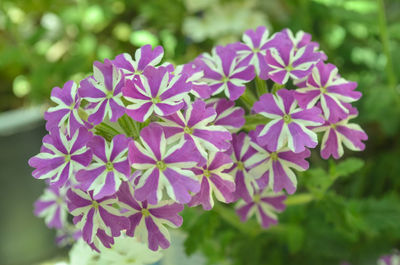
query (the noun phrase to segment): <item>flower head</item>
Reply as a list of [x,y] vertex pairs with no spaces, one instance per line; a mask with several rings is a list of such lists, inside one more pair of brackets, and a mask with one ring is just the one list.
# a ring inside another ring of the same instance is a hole
[[320,101],[324,116],[328,120],[332,122],[336,122],[340,119],[346,118],[348,115],[348,110],[345,106],[345,103],[353,102],[357,100],[361,97],[361,93],[353,90],[357,87],[357,82],[350,82],[342,78],[338,74],[338,70],[333,64],[324,64],[321,60],[313,69],[306,82],[306,87],[297,89],[295,93],[295,97],[298,102],[300,107],[305,108],[310,108],[316,105]]
[[204,159],[207,157],[206,149],[215,152],[222,151],[226,151],[230,146],[229,142],[232,138],[231,133],[226,129],[223,126],[213,125],[212,124],[216,117],[216,113],[214,109],[210,107],[206,108],[206,103],[198,100],[188,106],[184,111],[184,113],[178,112],[170,116],[162,117],[163,122],[158,123],[163,127],[168,143],[172,143],[176,141],[182,142],[187,141],[194,143],[198,152],[202,155]]
[[97,61],[93,64],[93,75],[81,81],[80,85],[79,94],[81,98],[89,102],[87,109],[89,114],[88,121],[96,125],[102,122],[106,117],[110,119],[110,121],[115,122],[124,114],[125,108],[122,99],[122,88],[125,80],[121,71],[115,66],[114,66],[110,60],[106,59],[103,64]]
[[125,181],[121,186],[118,196],[121,206],[124,210],[124,216],[127,216],[130,221],[130,225],[126,233],[129,236],[138,238],[141,242],[146,242],[150,250],[157,251],[160,247],[164,249],[168,248],[170,244],[170,237],[168,231],[164,225],[167,225],[174,228],[181,226],[183,221],[182,217],[177,214],[184,209],[183,204],[174,203],[170,201],[163,201],[156,205],[147,204],[147,201],[141,202],[136,200],[133,194],[133,189]]
[[192,200],[187,204],[190,206],[195,206],[201,204],[204,210],[209,210],[213,208],[214,202],[212,194],[214,194],[217,200],[227,203],[232,202],[234,199],[233,193],[235,190],[235,184],[232,176],[224,172],[224,171],[232,166],[232,161],[229,156],[224,153],[220,152],[210,153],[207,162],[207,164],[202,167],[197,167],[192,169],[199,179],[201,183],[201,187],[199,192],[193,196]]
[[276,214],[285,210],[286,206],[283,202],[286,198],[285,194],[279,193],[274,193],[267,189],[254,194],[252,202],[247,202],[243,200],[239,201],[235,206],[236,212],[239,216],[242,222],[246,221],[254,215],[256,215],[256,218],[263,228],[267,228],[278,223],[277,216]]
[[115,194],[119,187],[122,181],[126,181],[130,174],[130,167],[127,155],[128,151],[128,144],[131,140],[123,135],[117,135],[112,139],[111,143],[107,143],[105,139],[100,136],[94,136],[92,140],[88,143],[88,147],[93,151],[93,156],[94,162],[84,169],[77,172],[76,178],[80,185],[80,188],[86,191],[93,191],[93,195],[94,199],[98,199]]
[[62,229],[66,225],[67,217],[67,208],[65,200],[66,190],[65,188],[48,187],[40,197],[34,204],[34,212],[36,216],[40,217],[44,217],[46,223],[49,228],[53,228]]
[[186,64],[177,66],[175,70],[174,71],[174,75],[179,75],[183,74],[187,76],[188,77],[187,81],[191,86],[190,94],[191,93],[197,98],[208,99],[211,95],[211,89],[208,85],[203,79],[204,75],[203,69],[194,63],[188,63]]
[[190,142],[167,146],[165,135],[161,127],[151,123],[150,126],[143,128],[140,135],[141,144],[137,141],[129,143],[129,159],[133,168],[142,171],[135,189],[135,197],[141,201],[147,200],[150,204],[156,204],[160,202],[162,198],[164,188],[169,197],[173,200],[180,203],[186,203],[190,201],[191,197],[189,192],[197,192],[200,187],[198,181],[189,169],[197,164],[198,156]]
[[57,187],[64,186],[70,177],[72,182],[76,181],[72,177],[74,172],[84,167],[88,166],[92,158],[92,153],[87,146],[88,141],[92,138],[92,134],[82,127],[71,136],[71,137],[64,134],[58,129],[52,130],[51,133],[43,138],[43,145],[40,153],[30,159],[29,164],[31,167],[36,168],[33,172],[33,177],[40,179],[49,179],[51,185]]
[[348,105],[346,105],[349,111],[349,116],[346,118],[334,123],[327,121],[321,126],[314,128],[313,131],[318,132],[324,132],[322,139],[321,146],[321,158],[328,159],[332,155],[333,158],[338,159],[344,154],[343,145],[349,149],[353,151],[361,151],[365,149],[365,145],[362,141],[369,139],[367,135],[361,127],[357,124],[353,123],[349,123],[350,119],[351,119],[357,116],[357,110],[353,108]]
[[222,126],[232,132],[238,131],[245,123],[245,119],[244,116],[245,112],[243,108],[239,107],[235,107],[235,102],[222,98],[220,99],[213,99],[208,101],[206,107],[211,107],[215,109],[217,115],[215,119],[212,123],[215,125]]
[[44,117],[46,121],[46,129],[49,131],[55,128],[66,128],[68,135],[74,134],[77,129],[85,125],[83,120],[80,117],[78,113],[80,104],[80,99],[77,92],[77,85],[73,81],[69,81],[64,84],[62,89],[58,87],[53,88],[51,95],[51,100],[58,105],[56,107],[51,107],[45,112]]
[[[233,166],[225,171],[227,173],[234,177],[235,181],[235,186],[236,188],[234,194],[235,199],[243,198],[247,202],[251,201],[254,194],[256,188],[261,188],[257,182],[256,177],[249,173],[248,161],[256,152],[256,150],[250,146],[250,137],[246,133],[242,132],[241,133],[232,135],[232,144],[231,153],[231,158],[233,162]],[[258,179],[260,179],[260,175]]]
[[142,75],[141,75],[132,80],[127,80],[124,88],[123,89],[123,95],[131,104],[127,106],[126,113],[135,120],[141,122],[145,121],[154,113],[160,116],[170,115],[181,109],[184,105],[183,99],[190,89],[190,85],[186,81],[187,77],[184,75],[174,75],[170,81],[170,74],[167,68],[162,66],[156,68],[151,66],[147,66]]
[[292,169],[295,169],[299,171],[304,171],[308,169],[309,165],[305,158],[309,157],[311,152],[307,149],[298,153],[293,152],[286,147],[275,151],[270,151],[266,145],[261,146],[256,141],[254,131],[250,132],[250,136],[252,139],[251,146],[258,152],[246,161],[246,166],[251,167],[250,174],[259,178],[263,178],[265,183],[275,192],[279,192],[284,188],[289,194],[293,194],[296,190],[297,184],[296,176]]
[[303,78],[310,74],[311,71],[315,64],[320,60],[321,56],[315,49],[314,45],[307,45],[297,49],[291,39],[285,33],[277,33],[274,37],[274,45],[267,50],[265,59],[268,66],[268,72],[262,72],[261,77],[267,80],[266,76],[270,77],[275,82],[282,84],[286,84],[290,76],[294,80],[298,80]]
[[118,68],[122,70],[124,74],[127,78],[132,79],[136,76],[142,74],[147,66],[155,66],[159,64],[164,54],[163,46],[156,46],[153,50],[151,45],[145,45],[135,51],[135,59],[133,60],[131,56],[127,53],[117,55],[113,62]]
[[268,30],[263,26],[259,26],[255,31],[251,29],[248,30],[243,34],[242,39],[243,42],[238,42],[228,45],[237,51],[237,56],[246,63],[254,66],[255,72],[259,77],[260,73],[267,72],[267,67],[265,59],[267,49],[271,46],[271,40]]
[[213,51],[212,55],[204,54],[195,61],[204,71],[204,78],[211,88],[212,95],[216,95],[222,92],[231,100],[236,100],[245,92],[245,84],[255,78],[254,67],[245,63],[246,62],[241,63],[236,60],[237,53],[234,49],[227,47],[217,46]]
[[95,200],[93,197],[93,192],[85,192],[79,189],[70,188],[67,193],[67,203],[69,212],[74,216],[73,221],[78,228],[82,230],[82,237],[88,244],[92,244],[92,247],[98,247],[98,240],[102,242],[104,246],[109,247],[109,245],[113,243],[113,237],[118,237],[122,231],[129,228],[129,220],[125,217],[121,216],[121,213],[113,206],[118,203],[118,201],[115,196],[105,197],[99,200]]
[[307,127],[310,126],[317,126],[323,124],[323,120],[321,116],[320,118],[321,110],[315,107],[303,110],[297,107],[297,103],[293,95],[293,90],[280,89],[276,95],[267,93],[261,96],[259,101],[256,102],[253,107],[253,111],[271,119],[265,126],[261,125],[257,127],[257,141],[262,145],[267,145],[268,149],[272,151],[279,150],[287,144],[289,149],[297,153],[304,151],[306,147],[314,148],[317,144],[317,135]]

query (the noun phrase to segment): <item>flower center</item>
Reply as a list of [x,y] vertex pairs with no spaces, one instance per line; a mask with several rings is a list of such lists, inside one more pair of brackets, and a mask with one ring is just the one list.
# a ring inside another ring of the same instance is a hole
[[223,76],[221,80],[223,83],[227,83],[229,81],[229,77]]
[[328,87],[324,86],[320,88],[321,93],[324,93],[322,94],[327,93],[327,88]]
[[184,129],[184,133],[188,134],[192,134],[193,133],[193,129],[192,129],[187,126],[185,126]]
[[106,167],[107,171],[113,171],[114,170],[113,163],[110,161],[109,160],[106,164]]
[[237,169],[241,171],[243,171],[244,170],[244,166],[243,162],[239,161],[237,163]]
[[271,159],[274,161],[278,160],[278,154],[275,152],[274,152],[270,154]]
[[92,203],[92,207],[96,209],[97,210],[99,206],[98,202],[93,200]]
[[158,168],[162,171],[166,169],[167,168],[166,164],[162,161],[157,161],[156,164],[157,169]]
[[331,124],[331,126],[330,124],[331,128],[335,130],[337,125],[335,124]]
[[150,213],[148,209],[143,208],[141,211],[142,215],[145,217],[150,216]]
[[207,169],[203,171],[203,175],[208,178],[211,176],[211,172]]
[[284,68],[289,72],[293,71],[294,69],[292,65],[290,64]]
[[67,163],[71,161],[71,156],[72,155],[68,154],[66,155],[65,156],[65,163]]
[[283,117],[284,122],[288,124],[289,123],[291,122],[291,116],[289,114],[285,114]]
[[254,204],[255,202],[256,204],[260,202],[261,198],[260,194],[255,194],[253,197]]
[[159,96],[154,97],[156,98],[152,98],[152,100],[151,100],[153,104],[156,104],[161,102],[160,98],[159,97]]
[[106,98],[109,99],[113,97],[113,91],[107,90],[106,94]]
[[256,53],[260,52],[260,48],[256,47],[251,50],[255,53]]

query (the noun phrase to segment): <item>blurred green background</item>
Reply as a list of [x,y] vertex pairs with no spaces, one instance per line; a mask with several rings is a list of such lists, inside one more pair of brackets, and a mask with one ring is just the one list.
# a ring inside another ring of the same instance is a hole
[[[199,250],[212,262],[219,264],[338,264],[346,260],[354,264],[375,264],[378,256],[400,247],[400,85],[400,1],[396,0],[176,0],[104,0],[100,1],[82,0],[0,0],[0,113],[0,117],[9,111],[49,104],[50,89],[71,79],[78,81],[91,72],[93,61],[111,58],[122,52],[132,53],[143,44],[163,45],[166,60],[176,63],[185,63],[204,51],[208,51],[216,44],[224,44],[238,40],[246,29],[265,25],[273,32],[288,27],[294,31],[303,30],[311,34],[328,56],[328,61],[338,66],[341,76],[359,83],[358,89],[364,96],[356,105],[360,113],[357,120],[369,135],[366,151],[359,153],[347,152],[341,163],[321,160],[315,151],[311,159],[312,170],[300,175],[299,193],[311,194],[313,198],[311,202],[290,206],[280,217],[282,225],[263,233],[251,236],[223,218],[217,211],[203,213],[193,210],[186,210],[184,228],[190,235],[185,247],[188,254]],[[39,151],[40,139],[44,135],[43,122],[39,121],[35,126],[21,124],[14,133],[2,134],[0,125],[0,211],[0,264],[32,264],[62,254],[53,244],[53,232],[46,229],[43,221],[32,216],[32,203],[40,195],[43,185],[31,177],[27,159]]]

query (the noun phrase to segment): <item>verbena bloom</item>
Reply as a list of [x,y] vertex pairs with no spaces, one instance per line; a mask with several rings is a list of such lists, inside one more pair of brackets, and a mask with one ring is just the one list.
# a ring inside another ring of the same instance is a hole
[[103,64],[97,61],[93,65],[93,75],[81,81],[79,91],[79,96],[89,102],[88,106],[86,110],[89,114],[88,121],[96,125],[100,123],[108,117],[112,122],[116,122],[125,112],[125,107],[122,101],[122,88],[124,84],[124,77],[121,71],[115,66],[114,66],[110,60],[106,59]]
[[386,255],[381,257],[378,261],[377,265],[400,265],[400,255],[398,254],[394,254],[390,255]]
[[228,204],[234,200],[233,192],[235,191],[235,184],[232,176],[224,172],[224,171],[232,166],[232,161],[227,154],[220,152],[214,152],[209,154],[207,164],[202,167],[197,167],[192,169],[199,179],[201,183],[201,187],[198,193],[193,195],[192,200],[188,204],[188,206],[195,206],[201,204],[204,210],[209,210],[213,208],[214,202],[213,193],[217,200]]
[[257,143],[255,139],[254,133],[251,132],[250,135],[252,139],[251,146],[258,152],[245,162],[247,166],[251,167],[250,174],[260,178],[263,178],[265,183],[275,192],[279,192],[284,188],[289,194],[293,194],[296,190],[297,184],[297,179],[293,169],[300,171],[304,171],[309,168],[309,164],[305,159],[310,156],[311,152],[307,149],[301,152],[297,153],[292,152],[289,148],[285,147],[276,151],[270,151],[266,145],[262,146]]
[[268,93],[261,96],[259,101],[256,102],[253,107],[253,111],[272,120],[265,125],[257,126],[257,141],[262,145],[267,145],[268,149],[272,151],[279,150],[287,144],[289,149],[297,153],[304,151],[306,147],[314,148],[317,144],[317,135],[307,127],[310,126],[317,126],[323,124],[324,120],[320,116],[321,112],[319,108],[315,107],[307,109],[298,108],[297,103],[294,97],[292,90],[280,89],[275,95]]
[[170,246],[170,235],[165,225],[175,228],[181,226],[183,221],[182,217],[177,214],[184,209],[183,204],[174,203],[171,201],[163,201],[156,205],[147,204],[147,201],[141,202],[136,200],[133,194],[133,189],[125,181],[121,186],[118,196],[121,206],[124,210],[124,216],[127,216],[130,221],[130,226],[125,233],[129,236],[138,238],[141,242],[146,242],[150,250],[156,251],[160,248],[165,249]]
[[188,106],[183,113],[179,112],[169,116],[163,117],[162,116],[163,122],[158,123],[163,127],[168,143],[172,143],[179,140],[180,142],[187,141],[192,142],[203,157],[206,158],[207,154],[206,149],[214,152],[225,151],[231,146],[229,142],[232,138],[231,134],[227,129],[222,126],[212,125],[216,117],[216,111],[212,108],[207,108],[205,102],[198,100]]
[[243,42],[239,42],[228,45],[237,51],[237,56],[246,63],[254,66],[255,72],[259,77],[261,73],[265,73],[268,71],[265,59],[267,49],[269,48],[271,40],[269,33],[265,26],[259,26],[255,31],[251,29],[248,30],[243,34],[242,39]]
[[245,63],[241,63],[236,60],[237,53],[233,48],[218,46],[213,50],[212,55],[204,54],[194,62],[204,70],[204,78],[211,88],[212,95],[216,95],[222,92],[224,92],[227,98],[234,100],[238,99],[244,92],[246,88],[245,84],[255,78],[254,67]]
[[143,171],[135,188],[135,197],[141,201],[147,200],[151,204],[156,204],[161,201],[164,188],[170,198],[175,201],[182,203],[186,203],[190,201],[191,197],[189,192],[198,192],[200,187],[199,183],[192,171],[188,169],[196,165],[198,160],[198,156],[190,142],[188,142],[171,146],[167,146],[165,135],[161,127],[152,123],[147,127],[143,128],[140,134],[141,145],[138,141],[134,141],[129,144],[129,160],[133,168]]
[[[107,247],[114,242],[112,238],[120,235],[122,231],[128,229],[130,224],[128,219],[120,214],[121,213],[113,206],[119,202],[115,196],[111,196],[105,197],[99,200],[94,200],[92,192],[85,192],[79,189],[72,189],[72,188],[67,191],[67,203],[69,212],[74,216],[73,221],[78,228],[82,230],[82,237],[86,242],[94,247],[98,244],[97,241],[99,240]],[[108,239],[104,242],[103,238]]]
[[257,192],[253,197],[252,202],[247,202],[243,200],[239,201],[235,206],[236,212],[239,216],[242,222],[246,221],[250,218],[255,215],[258,222],[263,228],[267,228],[278,223],[277,213],[284,211],[286,207],[283,200],[286,200],[286,196],[282,193],[274,193],[267,189],[261,192]]
[[112,142],[108,143],[102,136],[94,136],[88,144],[88,147],[93,151],[93,162],[87,167],[77,172],[76,178],[79,183],[81,189],[85,191],[93,191],[93,199],[100,199],[106,196],[113,195],[119,188],[122,181],[127,181],[130,174],[130,167],[127,154],[128,152],[128,145],[131,140],[124,135],[117,135],[113,137]]
[[245,119],[244,117],[245,113],[244,109],[238,106],[235,106],[235,102],[222,98],[220,99],[214,99],[207,101],[206,107],[212,107],[216,112],[216,117],[212,124],[225,127],[227,129],[231,132],[235,132],[242,128],[245,123]]
[[184,74],[188,77],[187,82],[190,84],[191,88],[190,93],[194,95],[197,98],[208,99],[211,95],[211,89],[208,85],[203,79],[204,75],[203,71],[200,67],[193,63],[188,63],[186,64],[177,66],[175,70],[174,71],[174,75],[179,75]]
[[151,251],[145,243],[141,242],[135,237],[130,237],[122,235],[122,236],[115,239],[115,243],[111,249],[107,248],[102,248],[98,261],[99,264],[110,265],[142,265],[153,264],[160,260],[163,256],[161,251]]
[[300,107],[305,108],[310,108],[316,105],[320,101],[324,116],[328,120],[334,122],[347,117],[349,112],[344,103],[348,103],[356,101],[361,97],[361,93],[353,90],[357,87],[357,82],[350,82],[339,76],[337,67],[331,64],[324,64],[321,60],[313,69],[307,80],[306,87],[297,89],[296,88],[295,97]]
[[72,178],[73,172],[89,165],[92,158],[92,153],[87,146],[88,141],[92,138],[92,134],[82,127],[74,133],[71,137],[65,135],[58,129],[52,130],[50,134],[44,137],[41,152],[29,160],[29,165],[35,169],[32,174],[36,179],[49,179],[50,185],[57,187],[63,186],[71,176],[71,181],[73,182],[75,178]]
[[334,123],[327,121],[321,126],[314,128],[313,131],[318,132],[324,132],[322,139],[321,145],[321,149],[320,153],[322,158],[327,159],[332,155],[333,158],[338,159],[344,154],[343,145],[349,149],[353,151],[361,151],[365,149],[365,145],[362,141],[368,140],[368,136],[361,127],[357,124],[353,123],[349,123],[350,119],[351,119],[357,116],[357,110],[351,107],[347,107],[349,110],[349,116],[346,118]]
[[[232,147],[230,150],[231,154],[231,158],[233,162],[233,166],[225,171],[227,173],[233,176],[235,181],[235,186],[236,188],[234,194],[235,200],[241,198],[248,202],[252,200],[252,196],[253,196],[256,188],[260,188],[256,180],[256,176],[249,174],[250,169],[247,165],[247,161],[256,153],[256,150],[250,146],[250,137],[246,133],[242,132],[241,133],[232,135]],[[258,176],[259,178],[262,176]]]
[[[291,30],[286,28],[281,31],[281,34],[286,35],[287,38],[291,40],[294,46],[294,49],[297,50],[301,48],[306,46],[310,46],[314,47],[314,51],[316,51],[319,49],[319,45],[317,42],[313,42],[311,41],[312,37],[311,34],[305,32],[300,30],[294,34]],[[325,60],[328,58],[327,57],[323,52],[319,51],[318,52],[321,60]]]
[[113,62],[118,68],[122,70],[125,76],[130,79],[133,79],[134,76],[142,74],[144,70],[147,66],[155,66],[160,63],[164,55],[164,51],[162,46],[156,46],[153,50],[151,45],[145,45],[135,51],[135,59],[132,59],[131,55],[125,53],[117,55]]
[[84,123],[78,113],[80,104],[80,99],[77,92],[78,90],[76,83],[69,81],[64,84],[63,88],[56,87],[52,89],[51,96],[51,100],[58,105],[57,106],[51,107],[45,112],[44,117],[46,121],[46,129],[49,131],[55,128],[66,128],[68,135],[74,134],[76,130],[80,127],[84,126]]
[[36,216],[44,218],[46,223],[49,228],[54,228],[61,229],[65,226],[67,219],[67,209],[65,200],[66,190],[65,188],[48,187],[35,203],[34,206],[34,213]]
[[126,113],[136,121],[143,122],[149,118],[154,113],[160,116],[164,116],[172,114],[181,109],[184,105],[183,99],[190,89],[190,84],[186,82],[186,75],[174,75],[170,81],[170,74],[167,68],[162,66],[156,68],[151,66],[148,66],[141,75],[132,80],[127,80],[123,92],[125,99],[129,101],[131,104],[127,106]]
[[263,75],[267,75],[275,82],[282,84],[287,83],[289,77],[296,81],[307,76],[311,71],[315,64],[319,61],[321,56],[318,52],[315,52],[315,47],[312,45],[307,45],[300,48],[296,49],[293,43],[288,36],[282,33],[277,33],[274,37],[274,45],[267,50],[265,59],[268,66],[268,72],[261,73],[261,77],[264,79]]

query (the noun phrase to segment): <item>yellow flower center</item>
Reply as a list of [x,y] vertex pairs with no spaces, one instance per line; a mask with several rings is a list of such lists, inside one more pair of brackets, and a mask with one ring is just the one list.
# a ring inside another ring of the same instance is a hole
[[97,210],[99,206],[98,202],[93,200],[92,203],[92,207],[96,209]]
[[283,117],[284,122],[287,124],[291,122],[292,120],[291,121],[291,116],[289,114],[285,114]]
[[237,163],[237,169],[241,171],[243,171],[244,170],[244,166],[243,162],[239,161]]
[[203,175],[208,178],[211,176],[211,172],[207,169],[203,171]]
[[114,170],[113,163],[109,161],[109,162],[106,163],[106,167],[107,171],[113,171]]
[[187,126],[185,126],[184,129],[184,133],[188,134],[192,134],[193,133],[193,129],[192,129]]
[[141,211],[142,215],[145,217],[150,216],[150,213],[148,209],[143,208]]
[[166,164],[162,161],[157,161],[156,164],[157,169],[158,168],[162,171],[166,169],[167,168]]
[[278,160],[278,154],[275,152],[274,152],[270,154],[271,159],[274,161]]
[[261,198],[260,194],[255,194],[253,197],[254,204],[255,202],[256,204],[260,202]]

